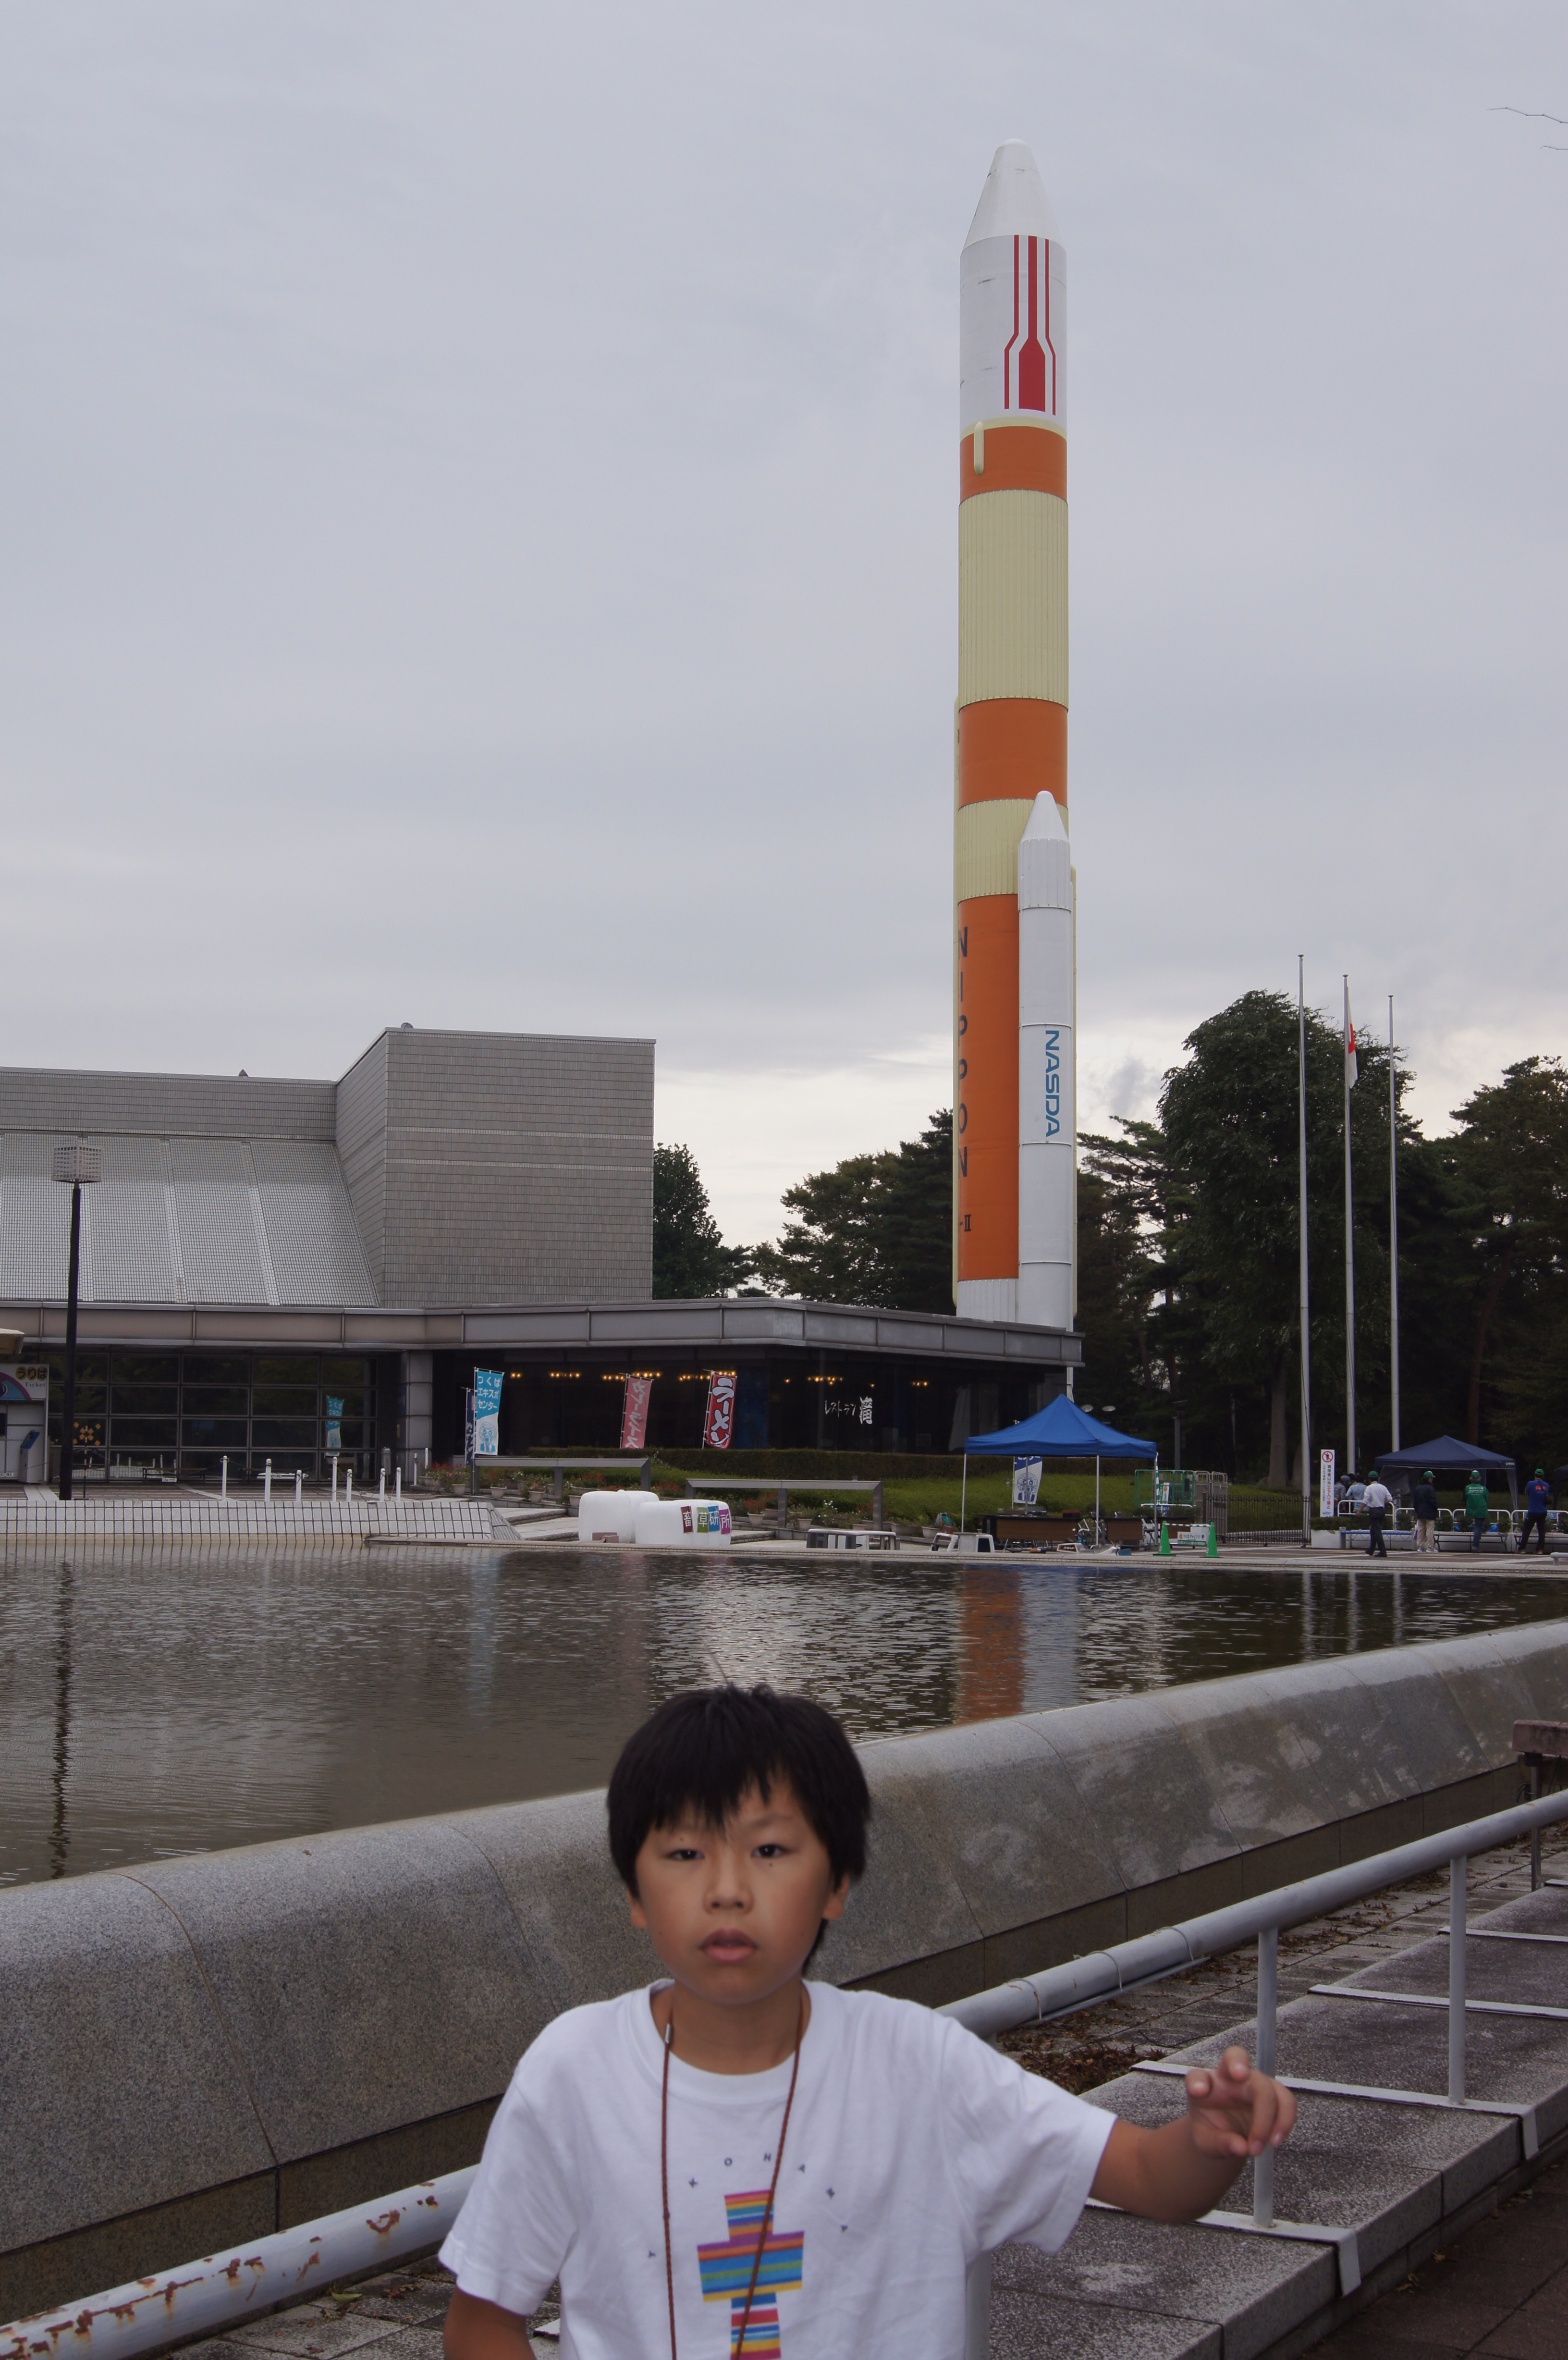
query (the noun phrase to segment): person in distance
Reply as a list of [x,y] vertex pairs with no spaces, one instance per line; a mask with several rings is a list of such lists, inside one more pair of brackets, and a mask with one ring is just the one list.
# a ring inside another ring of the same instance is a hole
[[1552,1489],[1542,1467],[1538,1466],[1525,1491],[1526,1510],[1520,1545],[1521,1551],[1528,1548],[1532,1524],[1536,1527],[1539,1555],[1547,1553],[1546,1528]]
[[1090,2196],[1162,2221],[1192,2220],[1215,2205],[1246,2163],[1284,2141],[1296,2115],[1292,2095],[1233,2047],[1216,2066],[1186,2074],[1186,2113],[1155,2130],[1131,2125],[1029,2072],[954,2022],[914,2003],[804,1980],[805,1967],[864,1867],[870,1798],[856,1754],[838,1721],[811,1699],[729,1685],[674,1696],[627,1742],[608,1787],[609,1845],[637,1926],[647,1928],[669,1978],[557,2017],[524,2054],[494,2120],[475,2181],[441,2255],[457,2278],[444,2332],[447,2360],[527,2360],[527,2319],[559,2278],[565,2360],[716,2360],[717,2355],[963,2360],[967,2267],[1009,2239],[1060,2248]]

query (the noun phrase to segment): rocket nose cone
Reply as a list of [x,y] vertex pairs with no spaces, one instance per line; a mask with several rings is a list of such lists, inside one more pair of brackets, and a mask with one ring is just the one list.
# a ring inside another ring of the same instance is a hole
[[1067,832],[1062,821],[1061,810],[1053,795],[1047,792],[1036,795],[1024,832],[1024,841],[1066,841]]
[[1024,141],[1009,139],[997,148],[965,241],[965,246],[1000,235],[1030,235],[1059,241],[1060,234],[1031,150]]

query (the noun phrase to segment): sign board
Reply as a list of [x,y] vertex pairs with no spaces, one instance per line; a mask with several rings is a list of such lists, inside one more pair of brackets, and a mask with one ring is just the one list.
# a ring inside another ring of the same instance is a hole
[[1335,1451],[1330,1448],[1320,1450],[1320,1482],[1319,1513],[1321,1518],[1329,1519],[1335,1514]]
[[20,1360],[0,1363],[0,1473],[13,1480],[38,1483],[47,1481],[49,1371],[46,1363]]
[[724,1449],[730,1447],[734,1425],[737,1373],[733,1371],[713,1371],[710,1377],[703,1426],[703,1447]]
[[342,1451],[342,1421],[344,1404],[343,1397],[326,1396],[326,1412],[325,1449],[329,1454]]
[[1039,1458],[1015,1457],[1013,1462],[1012,1502],[1013,1505],[1032,1506],[1038,1504],[1042,1471],[1042,1459]]
[[497,1456],[499,1451],[499,1410],[505,1371],[476,1369],[474,1374],[474,1458]]
[[628,1376],[626,1380],[620,1444],[622,1449],[640,1449],[645,1448],[652,1379],[642,1376]]

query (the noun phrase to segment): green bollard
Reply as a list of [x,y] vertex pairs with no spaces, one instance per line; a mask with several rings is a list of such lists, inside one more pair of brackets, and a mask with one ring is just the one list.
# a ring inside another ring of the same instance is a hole
[[1207,1556],[1212,1559],[1217,1558],[1218,1554],[1217,1540],[1217,1528],[1215,1523],[1211,1519],[1208,1529]]
[[1160,1522],[1159,1553],[1163,1556],[1169,1556],[1171,1552],[1169,1520],[1162,1518]]

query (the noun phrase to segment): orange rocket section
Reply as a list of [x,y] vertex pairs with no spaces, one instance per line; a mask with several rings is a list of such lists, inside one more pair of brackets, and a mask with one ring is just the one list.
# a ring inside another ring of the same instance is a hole
[[[1066,441],[1063,435],[1031,426],[991,426],[964,437],[961,443],[961,501],[977,494],[1009,489],[1034,490],[1066,498]],[[975,464],[977,439],[980,444],[980,466]]]
[[1033,798],[1040,792],[1051,792],[1060,804],[1067,802],[1067,712],[1064,706],[1038,698],[1012,697],[985,700],[959,707],[957,715],[957,803],[960,807],[994,799]]
[[957,1172],[957,1276],[962,1281],[1016,1277],[1018,1265],[1018,919],[1016,895],[984,895],[958,904],[957,978],[959,1046],[954,1149]]

